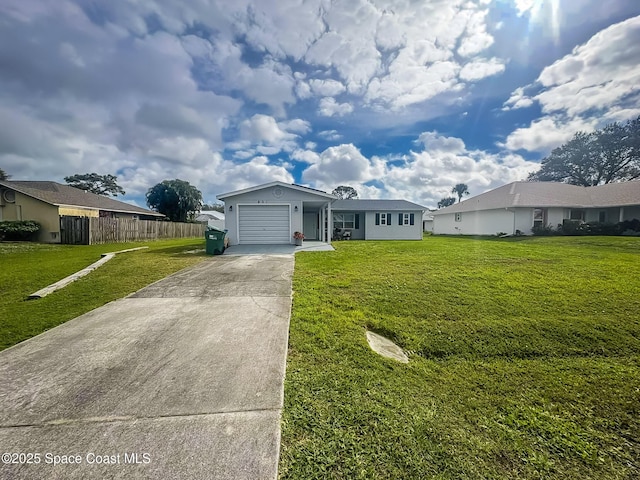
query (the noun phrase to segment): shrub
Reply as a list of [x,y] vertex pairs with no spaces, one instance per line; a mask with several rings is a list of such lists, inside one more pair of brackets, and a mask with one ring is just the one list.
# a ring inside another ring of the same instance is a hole
[[40,231],[41,225],[34,221],[4,221],[0,223],[0,240],[14,240],[21,241],[28,240],[34,236],[36,232]]
[[622,231],[619,224],[604,223],[596,222],[589,222],[585,224],[587,231],[587,235],[619,235]]
[[640,220],[638,219],[635,219],[631,220],[627,220],[620,223],[618,225],[621,232],[633,231],[634,232],[640,232]]
[[532,231],[533,235],[540,236],[549,236],[554,235],[557,233],[552,226],[548,225],[543,225],[539,226],[533,226]]
[[578,235],[584,235],[588,233],[588,225],[580,222],[567,219],[564,219],[562,224],[559,228],[559,232],[563,235],[573,236]]

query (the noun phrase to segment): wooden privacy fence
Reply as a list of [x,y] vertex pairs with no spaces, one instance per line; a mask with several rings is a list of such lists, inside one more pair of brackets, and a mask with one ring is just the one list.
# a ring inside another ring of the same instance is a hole
[[204,237],[205,225],[196,223],[184,223],[100,217],[75,217],[61,216],[61,243],[68,244],[93,244],[114,243],[177,238]]
[[61,243],[64,244],[79,244],[86,245],[90,244],[90,238],[89,217],[61,216],[60,221]]

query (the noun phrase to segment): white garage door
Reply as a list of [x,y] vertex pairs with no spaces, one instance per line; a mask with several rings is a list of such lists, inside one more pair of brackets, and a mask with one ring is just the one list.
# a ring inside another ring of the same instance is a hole
[[239,244],[286,244],[290,243],[290,230],[289,205],[239,205]]

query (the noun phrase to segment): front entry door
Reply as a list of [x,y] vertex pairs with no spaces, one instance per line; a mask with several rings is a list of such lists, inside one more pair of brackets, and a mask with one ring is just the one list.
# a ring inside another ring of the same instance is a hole
[[303,213],[303,232],[305,239],[310,240],[318,240],[318,213]]

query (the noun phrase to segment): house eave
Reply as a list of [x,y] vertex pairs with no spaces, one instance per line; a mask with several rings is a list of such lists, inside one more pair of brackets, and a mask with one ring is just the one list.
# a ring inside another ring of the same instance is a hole
[[219,200],[222,200],[236,196],[261,190],[273,187],[278,186],[319,196],[327,199],[328,200],[333,200],[337,198],[334,195],[308,187],[295,184],[290,184],[278,181],[268,183],[247,188],[226,193],[220,194],[215,197]]

